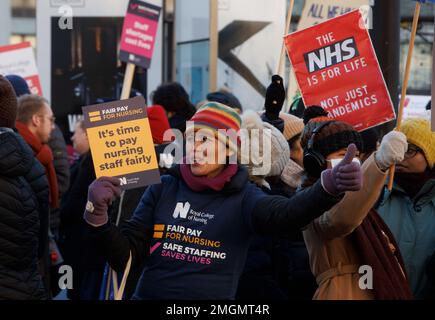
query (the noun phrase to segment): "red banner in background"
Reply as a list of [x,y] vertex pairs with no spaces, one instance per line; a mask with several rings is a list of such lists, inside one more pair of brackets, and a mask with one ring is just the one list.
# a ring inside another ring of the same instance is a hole
[[18,75],[25,79],[32,94],[36,94],[42,97],[42,90],[34,56],[33,48],[29,42],[25,42],[17,44],[4,46],[0,46],[0,74],[5,75]]
[[329,117],[352,124],[356,130],[361,131],[395,119],[395,114],[392,102],[383,77],[368,31],[364,26],[360,10],[356,10],[312,27],[291,34],[285,37],[285,41],[288,54],[294,69],[303,100],[306,106],[319,105],[329,112]]

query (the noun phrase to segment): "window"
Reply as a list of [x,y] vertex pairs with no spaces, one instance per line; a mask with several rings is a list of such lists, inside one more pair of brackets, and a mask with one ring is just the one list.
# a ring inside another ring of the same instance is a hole
[[[421,95],[430,95],[432,76],[432,56],[433,23],[429,22],[421,22],[418,30],[413,53],[410,77],[408,85],[408,94]],[[409,46],[410,36],[411,22],[403,23],[402,22],[401,35],[400,71],[400,80],[402,83]]]
[[24,18],[35,17],[36,13],[36,0],[13,0],[11,1],[12,9],[12,16],[15,17],[20,17]]

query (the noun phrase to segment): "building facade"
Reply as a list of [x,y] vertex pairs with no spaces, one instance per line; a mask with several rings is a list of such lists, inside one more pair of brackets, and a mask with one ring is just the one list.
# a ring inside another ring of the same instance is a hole
[[[408,93],[414,95],[430,95],[432,62],[433,32],[434,34],[434,10],[435,6],[423,4],[414,52],[412,70],[409,83]],[[36,48],[36,4],[37,0],[2,0],[0,3],[0,45],[28,41]],[[176,6],[177,0],[164,0],[164,46],[165,48],[162,68],[164,81],[176,80],[177,76],[176,71],[176,45],[174,41],[174,35],[177,31],[175,27],[176,16],[174,6]],[[400,65],[402,75],[405,64],[409,41],[412,19],[414,10],[415,2],[407,0],[401,0],[401,6]],[[304,0],[295,0],[294,14],[292,20],[292,30],[296,29],[300,14],[306,1]],[[65,0],[43,0],[46,1],[69,2]],[[220,3],[225,1],[219,0]]]

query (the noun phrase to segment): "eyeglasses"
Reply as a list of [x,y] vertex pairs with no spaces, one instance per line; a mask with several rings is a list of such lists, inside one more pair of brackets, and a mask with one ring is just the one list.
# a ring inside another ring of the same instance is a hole
[[422,150],[416,146],[412,144],[409,144],[408,149],[405,154],[404,158],[406,159],[410,159],[416,156],[418,154],[416,153],[422,152]]
[[53,124],[55,123],[56,119],[56,117],[52,116],[51,117],[47,117],[44,115],[40,114],[39,116],[43,118],[47,119]]

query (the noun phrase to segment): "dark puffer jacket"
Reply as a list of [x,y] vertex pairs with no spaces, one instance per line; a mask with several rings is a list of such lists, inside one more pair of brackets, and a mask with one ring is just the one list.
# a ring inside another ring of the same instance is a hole
[[0,300],[33,300],[45,298],[45,293],[38,267],[38,259],[46,249],[48,230],[48,185],[43,167],[33,156],[32,151],[21,137],[13,132],[6,132],[0,129]]
[[[67,148],[62,132],[56,124],[54,129],[51,133],[50,139],[48,143],[49,146],[52,151],[54,159],[53,162],[55,168],[59,191],[59,199],[68,191],[70,183],[70,166],[68,160]],[[57,237],[58,231],[60,224],[60,209],[52,209],[50,215],[50,227],[53,234]]]

